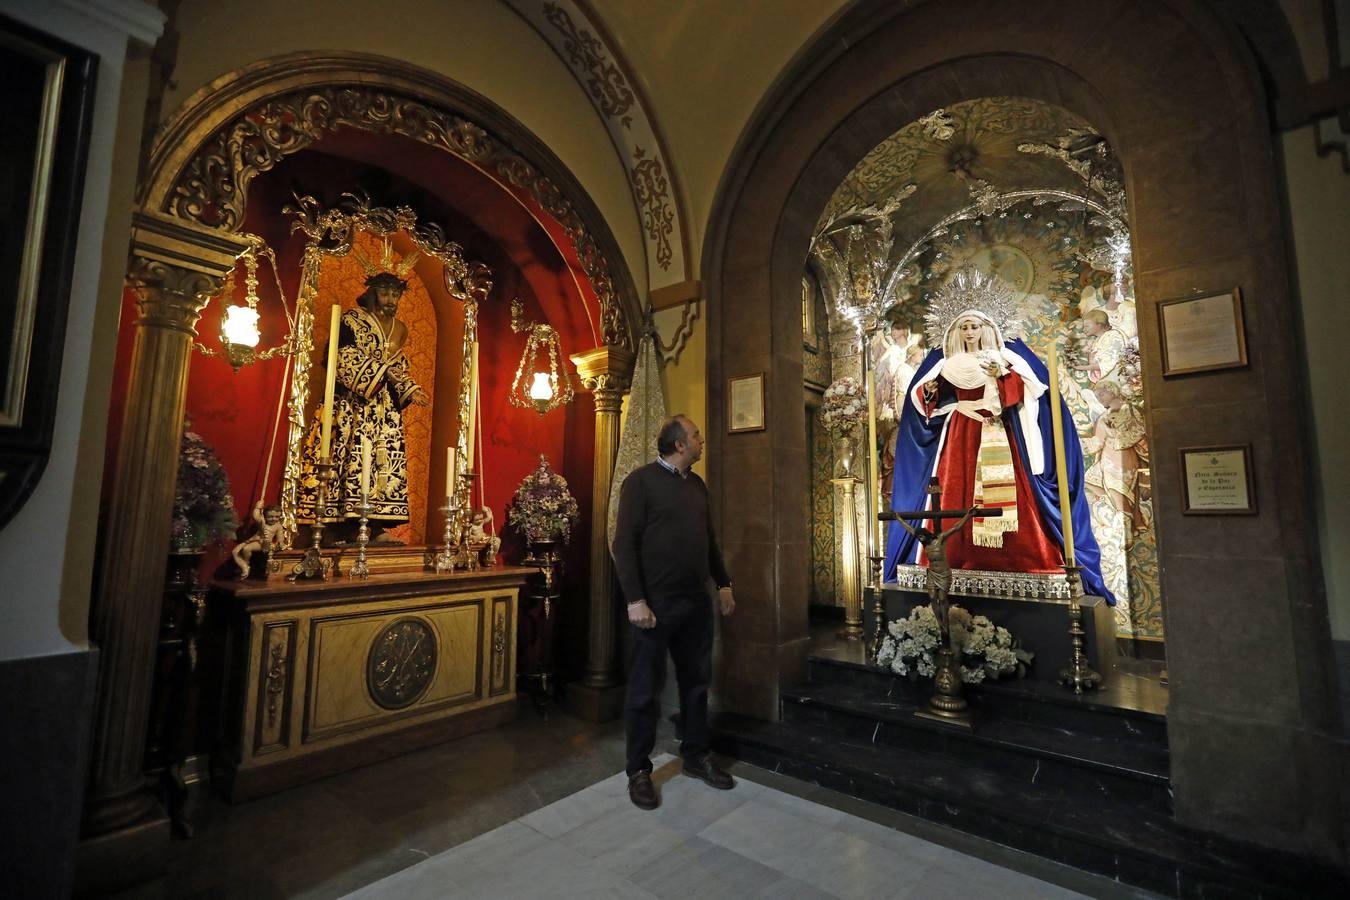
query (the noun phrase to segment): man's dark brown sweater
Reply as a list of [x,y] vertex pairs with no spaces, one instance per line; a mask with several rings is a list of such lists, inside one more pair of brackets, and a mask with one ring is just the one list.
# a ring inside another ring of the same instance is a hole
[[663,604],[678,600],[705,597],[710,576],[720,588],[731,585],[711,525],[706,484],[692,471],[682,478],[655,461],[632,472],[622,483],[616,531],[612,552],[620,584],[628,603],[645,600],[650,604]]

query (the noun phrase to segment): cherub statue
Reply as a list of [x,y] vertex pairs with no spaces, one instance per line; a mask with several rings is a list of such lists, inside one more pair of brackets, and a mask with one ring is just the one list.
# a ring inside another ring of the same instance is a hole
[[928,561],[926,572],[926,586],[939,620],[943,635],[949,632],[948,616],[949,606],[948,598],[952,577],[951,566],[947,558],[945,548],[946,541],[963,527],[972,517],[979,507],[971,507],[960,519],[947,529],[936,535],[922,525],[915,527],[903,518],[896,519],[922,545]]
[[487,551],[484,558],[491,559],[495,558],[500,549],[501,541],[493,532],[493,513],[489,507],[485,506],[474,511],[471,517],[468,532],[468,541],[471,546],[485,547]]
[[269,554],[275,549],[279,548],[284,530],[281,507],[277,505],[263,506],[263,500],[255,502],[252,512],[252,516],[258,527],[257,531],[244,541],[236,545],[233,551],[233,558],[239,569],[239,580],[245,579],[249,576],[251,556],[260,549]]

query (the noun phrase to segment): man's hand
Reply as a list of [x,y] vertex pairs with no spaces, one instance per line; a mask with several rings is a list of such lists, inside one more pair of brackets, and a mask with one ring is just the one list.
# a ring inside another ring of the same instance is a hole
[[719,607],[721,615],[725,617],[731,615],[734,611],[736,606],[732,588],[728,586],[719,589],[718,596]]
[[430,405],[430,401],[427,395],[419,388],[413,392],[411,400],[412,405],[420,407],[427,407]]
[[641,629],[650,629],[655,627],[657,620],[645,599],[628,605],[627,610],[630,623]]

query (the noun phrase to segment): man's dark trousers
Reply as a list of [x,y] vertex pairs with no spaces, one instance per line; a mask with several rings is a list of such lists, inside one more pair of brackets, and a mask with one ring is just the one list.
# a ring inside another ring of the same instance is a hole
[[714,629],[712,603],[706,593],[693,597],[650,604],[657,621],[652,629],[633,628],[635,632],[630,659],[625,704],[625,726],[627,741],[627,772],[629,776],[652,769],[650,755],[654,747],[659,707],[659,694],[667,651],[674,662],[680,701],[683,740],[680,747],[681,756],[686,759],[698,758],[709,751],[708,714],[708,694],[711,677],[711,655]]

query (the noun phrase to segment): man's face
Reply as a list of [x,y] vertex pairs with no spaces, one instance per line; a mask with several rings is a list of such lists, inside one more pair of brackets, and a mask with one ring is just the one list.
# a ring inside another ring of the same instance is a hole
[[402,291],[395,287],[382,285],[375,287],[377,309],[385,316],[394,316],[397,311]]
[[680,418],[686,433],[686,440],[682,442],[677,442],[677,450],[683,458],[685,468],[691,466],[701,458],[704,447],[704,439],[698,426],[688,418]]

